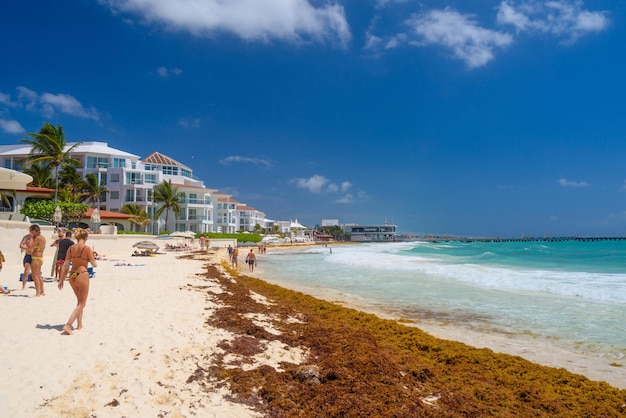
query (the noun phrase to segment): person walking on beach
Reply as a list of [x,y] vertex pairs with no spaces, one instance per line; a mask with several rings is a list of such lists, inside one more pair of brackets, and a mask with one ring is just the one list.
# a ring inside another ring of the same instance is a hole
[[[0,272],[2,269],[4,261],[5,263],[5,258],[2,252],[0,250]],[[0,285],[0,293],[5,294],[9,294],[11,293],[10,290],[9,291],[7,287],[5,290],[5,287]]]
[[[45,296],[42,272],[42,268],[44,260],[43,254],[45,249],[46,241],[45,237],[41,233],[40,226],[36,224],[32,224],[29,229],[32,238],[30,242],[29,250],[32,255],[31,272],[32,279],[35,285],[35,297]],[[27,276],[22,278],[27,280]]]
[[230,260],[232,261],[233,247],[229,244],[228,248],[227,249],[228,255]]
[[238,247],[234,247],[233,249],[232,247],[231,260],[233,269],[234,268],[238,268],[237,257],[238,259]]
[[76,231],[75,236],[77,243],[71,246],[67,251],[65,261],[62,268],[58,285],[59,290],[63,289],[64,282],[69,270],[71,262],[71,269],[68,280],[77,298],[77,305],[71,314],[67,322],[63,327],[63,332],[71,336],[73,330],[72,326],[75,320],[79,331],[83,326],[83,311],[85,307],[89,290],[89,279],[88,264],[90,263],[94,267],[98,266],[91,247],[86,245],[88,234],[84,229],[78,228]]
[[[58,281],[60,278],[61,271],[64,264],[68,249],[75,243],[71,238],[72,232],[68,231],[64,234],[64,238],[59,241],[57,245],[58,249],[57,260],[55,268],[55,279]],[[94,257],[96,256],[94,252]]]
[[55,247],[55,254],[53,258],[53,263],[51,269],[51,275],[56,279],[58,275],[57,272],[56,266],[58,258],[58,243],[64,238],[65,234],[65,233],[62,228],[58,228],[57,231],[57,239],[54,240],[50,246],[51,247]]
[[253,273],[254,267],[256,264],[256,257],[251,248],[249,253],[248,253],[245,261],[249,266],[249,271]]
[[24,254],[23,261],[23,265],[24,269],[22,277],[22,290],[25,290],[27,285],[29,275],[31,275],[32,252],[30,254],[30,242],[32,238],[30,232],[24,236],[20,242],[19,247]]

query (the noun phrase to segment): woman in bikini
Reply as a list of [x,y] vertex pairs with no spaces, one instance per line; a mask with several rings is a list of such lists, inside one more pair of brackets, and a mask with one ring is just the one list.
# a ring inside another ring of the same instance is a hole
[[95,268],[97,265],[92,248],[86,245],[88,234],[85,230],[80,228],[76,230],[75,236],[77,243],[73,245],[68,249],[61,273],[58,288],[62,291],[64,281],[68,273],[69,268],[71,263],[71,269],[68,280],[77,298],[77,305],[66,323],[63,327],[63,333],[72,334],[72,324],[77,320],[77,329],[81,330],[83,325],[82,320],[83,311],[87,300],[89,288],[89,273],[87,268],[89,263]]

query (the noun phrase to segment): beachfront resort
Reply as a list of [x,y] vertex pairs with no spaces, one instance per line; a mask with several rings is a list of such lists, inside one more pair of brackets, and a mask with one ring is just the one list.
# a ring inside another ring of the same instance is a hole
[[[239,201],[231,195],[207,186],[193,172],[193,168],[159,152],[154,152],[142,159],[137,155],[111,147],[105,142],[66,143],[66,149],[70,150],[68,157],[76,160],[80,163],[75,172],[85,180],[91,175],[100,187],[106,188],[84,215],[85,222],[84,226],[96,231],[106,231],[111,225],[118,230],[131,230],[130,214],[123,213],[124,205],[134,205],[139,211],[145,211],[148,220],[143,227],[143,231],[150,234],[158,234],[162,231],[190,231],[197,234],[270,231],[296,241],[323,240],[338,238],[323,234],[300,223],[297,219],[283,220],[269,219],[263,211]],[[27,144],[0,145],[0,168],[6,171],[4,176],[12,180],[5,185],[0,185],[0,190],[4,189],[13,193],[7,193],[7,201],[1,203],[0,211],[13,213],[16,218],[25,202],[30,200],[51,199],[54,190],[32,184],[32,177],[20,173],[29,167],[23,160],[31,155],[31,147]],[[340,225],[338,220],[322,220],[321,225],[340,228],[343,237],[353,241],[368,242],[390,242],[396,240],[396,226],[385,223],[381,225],[360,225],[350,224]],[[178,202],[180,209],[178,216],[157,215],[160,205],[154,198],[154,187],[164,182],[171,182],[178,192]]]
[[[267,219],[265,212],[238,201],[231,195],[206,186],[203,181],[194,175],[192,168],[158,152],[154,152],[144,158],[109,146],[106,142],[82,142],[78,143],[67,143],[66,148],[71,150],[69,157],[78,160],[81,166],[75,169],[83,179],[91,174],[96,176],[98,183],[109,191],[101,194],[94,208],[84,215],[90,218],[93,209],[97,208],[101,219],[121,230],[129,228],[128,215],[121,212],[124,205],[132,204],[145,211],[151,222],[145,225],[145,232],[155,234],[163,230],[176,231],[191,231],[195,233],[233,233],[242,231],[273,230],[279,233],[290,233],[294,230],[307,229],[295,220],[282,221]],[[179,217],[155,217],[159,204],[153,200],[155,186],[169,180],[178,191],[180,210]],[[27,168],[23,160],[31,154],[31,147],[27,144],[0,145],[0,167],[10,170],[21,171]],[[48,198],[54,191],[49,189],[24,185],[24,190],[17,189],[15,198],[8,196],[10,202],[4,206],[6,211],[18,213],[26,200]]]

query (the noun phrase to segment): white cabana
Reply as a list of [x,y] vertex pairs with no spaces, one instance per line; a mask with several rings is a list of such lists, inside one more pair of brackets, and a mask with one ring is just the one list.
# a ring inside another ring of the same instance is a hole
[[33,179],[31,176],[21,172],[5,168],[0,167],[0,189],[5,190],[26,190],[27,184],[33,181]]

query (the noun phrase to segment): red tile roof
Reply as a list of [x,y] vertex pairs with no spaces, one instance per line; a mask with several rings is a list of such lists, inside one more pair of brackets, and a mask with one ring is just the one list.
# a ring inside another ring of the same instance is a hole
[[[102,220],[107,219],[115,219],[128,220],[134,216],[127,214],[119,212],[112,212],[103,210],[99,210],[100,217]],[[91,218],[93,212],[93,208],[89,208],[82,217],[82,219],[87,219]]]

